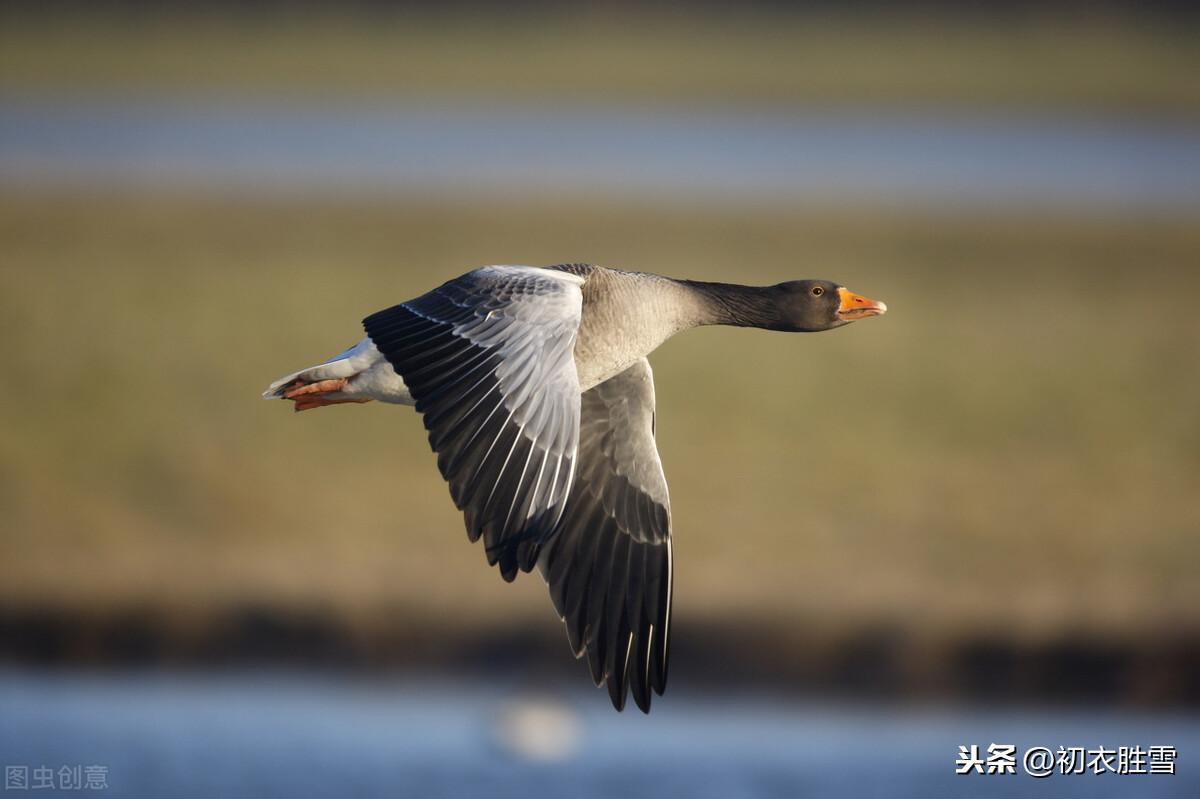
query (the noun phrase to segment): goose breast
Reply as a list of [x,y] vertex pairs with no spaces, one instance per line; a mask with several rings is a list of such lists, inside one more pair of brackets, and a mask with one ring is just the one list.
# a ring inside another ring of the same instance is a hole
[[581,390],[585,391],[621,373],[652,352],[668,338],[688,326],[693,300],[676,282],[656,275],[612,270],[597,266],[574,264],[554,268],[574,273],[585,279],[582,289],[583,307],[575,348],[575,359]]

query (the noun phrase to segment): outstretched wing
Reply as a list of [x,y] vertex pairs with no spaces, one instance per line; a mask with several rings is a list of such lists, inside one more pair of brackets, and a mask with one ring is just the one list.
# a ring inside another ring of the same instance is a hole
[[583,393],[577,473],[558,532],[542,552],[538,566],[548,582],[553,603],[566,624],[569,641],[577,657],[586,655],[595,684],[606,683],[615,708],[622,709],[630,687],[638,707],[648,713],[652,689],[661,695],[666,683],[672,586],[671,527],[668,490],[654,438],[654,392],[652,370],[644,357],[625,371]]
[[475,270],[415,299],[371,315],[363,323],[369,337],[401,376],[422,416],[442,474],[458,508],[464,512],[467,531],[472,542],[483,536],[489,563],[498,564],[506,581],[533,567],[540,548],[562,516],[573,479],[579,435],[580,389],[573,354],[582,308],[581,277],[532,267],[495,266]]

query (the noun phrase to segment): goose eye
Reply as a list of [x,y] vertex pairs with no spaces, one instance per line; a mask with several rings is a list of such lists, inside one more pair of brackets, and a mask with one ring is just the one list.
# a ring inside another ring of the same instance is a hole
[[824,293],[824,289],[818,286],[811,289],[811,294],[814,296],[820,296]]

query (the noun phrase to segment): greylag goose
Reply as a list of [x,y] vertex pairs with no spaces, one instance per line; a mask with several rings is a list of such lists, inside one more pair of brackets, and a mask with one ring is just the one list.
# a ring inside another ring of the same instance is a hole
[[483,538],[487,560],[509,582],[521,571],[540,569],[577,659],[586,656],[594,683],[607,686],[613,705],[621,711],[630,691],[641,711],[649,712],[652,691],[662,696],[666,684],[672,592],[672,535],[668,488],[655,443],[655,397],[648,355],[673,334],[702,325],[729,325],[795,332],[824,331],[885,312],[887,307],[825,280],[801,280],[763,287],[681,280],[584,264],[547,267],[489,266],[471,271],[419,297],[372,314],[363,321],[367,337],[325,363],[292,373],[272,383],[263,397],[290,399],[299,411],[335,404],[378,401],[414,406],[421,415],[439,468],[464,519],[471,542]]

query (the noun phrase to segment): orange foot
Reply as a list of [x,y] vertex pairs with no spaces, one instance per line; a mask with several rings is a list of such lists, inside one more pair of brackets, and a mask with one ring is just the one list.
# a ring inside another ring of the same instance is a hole
[[346,398],[336,399],[328,398],[321,395],[339,392],[345,389],[348,383],[346,378],[324,380],[307,384],[296,383],[285,390],[284,397],[295,402],[294,411],[298,412],[314,408],[338,404],[370,402],[368,398]]

